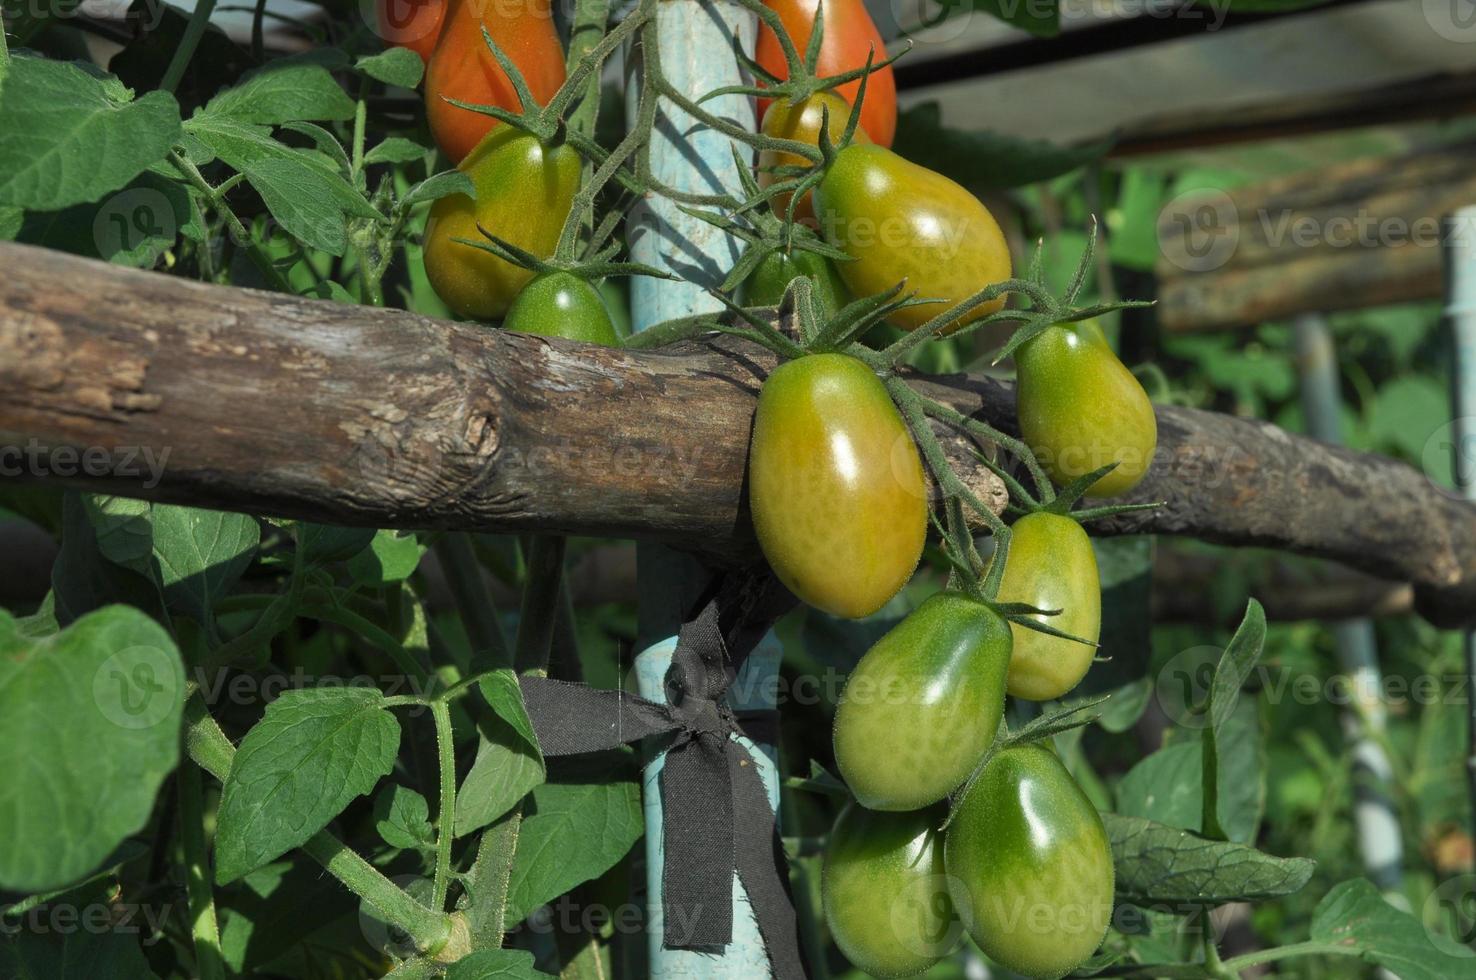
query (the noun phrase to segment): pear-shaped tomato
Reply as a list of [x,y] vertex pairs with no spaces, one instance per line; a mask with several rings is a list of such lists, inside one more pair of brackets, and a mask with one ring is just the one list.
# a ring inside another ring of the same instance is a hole
[[[1090,540],[1080,524],[1069,517],[1041,512],[1024,516],[1013,524],[1010,547],[998,597],[1000,602],[1016,602],[1047,610],[1061,610],[1060,615],[1032,617],[1056,629],[1095,643],[1099,637],[1101,620],[1101,595],[1096,558]],[[1010,695],[1036,701],[1059,698],[1074,688],[1086,674],[1096,653],[1095,647],[1048,635],[1017,624],[1011,624],[1014,640],[1007,685]]]
[[484,241],[479,224],[489,232],[541,258],[551,257],[580,184],[581,158],[566,144],[548,150],[536,138],[509,127],[502,127],[488,135],[458,167],[474,182],[476,200],[457,194],[441,198],[432,206],[424,237],[424,261],[428,279],[440,297],[457,315],[486,320],[503,318],[533,273],[479,248],[455,240]]
[[1110,848],[1100,815],[1057,757],[1040,744],[1003,749],[990,761],[956,809],[945,836],[945,860],[950,890],[957,912],[981,950],[1004,967],[1029,977],[1058,978],[1075,969],[1098,949],[1110,922],[1114,891],[1114,870]]
[[941,808],[905,813],[883,813],[848,804],[842,811],[828,837],[822,873],[822,898],[825,917],[832,938],[850,962],[870,975],[883,978],[911,976],[929,968],[956,945],[959,935],[944,872],[941,834],[936,830],[945,818]]
[[940,800],[966,780],[993,741],[1002,716],[1011,644],[1010,625],[987,605],[955,592],[932,595],[883,637],[864,655],[846,682],[835,717],[833,744],[839,771],[861,804],[871,809],[893,811],[921,809]]
[[[859,297],[883,292],[903,282],[921,299],[939,300],[903,309],[890,319],[897,326],[911,331],[988,286],[1011,277],[1011,261],[1007,241],[992,215],[974,195],[953,181],[875,145],[853,144],[837,153],[815,193],[815,209],[822,236],[855,260],[838,265],[842,276],[853,294]],[[1004,297],[977,308],[954,325],[963,325],[1003,308]]]
[[438,39],[446,12],[447,0],[376,0],[376,30],[389,45],[409,48],[417,53],[424,62],[428,62]]
[[503,323],[505,329],[608,346],[619,346],[619,339],[612,319],[598,288],[585,280],[566,272],[551,272],[534,278],[518,296]]
[[450,0],[427,66],[424,85],[427,122],[436,143],[453,163],[460,163],[490,131],[502,124],[492,117],[454,105],[446,99],[518,111],[522,108],[513,85],[483,38],[484,29],[520,71],[539,106],[546,105],[566,79],[565,59],[550,5],[502,0]]
[[1140,383],[1115,355],[1097,323],[1085,322],[1052,326],[1017,349],[1017,411],[1022,436],[1049,474],[1062,485],[1113,462],[1120,464],[1088,490],[1089,497],[1111,497],[1128,491],[1145,476],[1156,450],[1157,430],[1153,407]]
[[800,357],[777,368],[764,383],[758,402],[751,444],[749,491],[753,522],[763,553],[781,581],[802,601],[840,617],[861,618],[877,611],[906,584],[920,559],[927,528],[926,487],[922,464],[911,435],[880,380],[862,361],[838,353]]
[[[850,108],[843,98],[828,92],[819,92],[796,105],[784,98],[770,105],[763,118],[762,131],[767,136],[819,146],[821,128],[828,117],[828,133],[833,144],[839,144],[848,123]],[[767,187],[781,180],[793,178],[775,172],[782,167],[806,167],[810,162],[799,155],[765,149],[759,155],[758,180],[761,187]],[[813,224],[815,215],[811,195],[807,194],[795,208],[794,215],[796,221]],[[792,194],[784,193],[772,199],[773,212],[787,218]],[[856,142],[868,142],[864,130],[858,129],[854,138]]]
[[833,314],[850,302],[845,285],[832,263],[827,257],[800,249],[795,249],[789,253],[774,252],[767,256],[740,286],[738,292],[738,301],[745,306],[779,306],[791,281],[801,276],[808,276],[812,280],[815,292],[827,312]]

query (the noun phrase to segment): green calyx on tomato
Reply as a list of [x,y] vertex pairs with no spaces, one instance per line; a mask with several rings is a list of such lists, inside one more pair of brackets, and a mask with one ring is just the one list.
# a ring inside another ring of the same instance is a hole
[[1006,675],[1011,655],[1012,639],[1009,624],[987,604],[962,594],[947,592],[931,596],[883,637],[862,658],[847,680],[835,716],[833,744],[839,771],[862,806],[885,811],[914,810],[934,804],[965,782],[993,743],[1003,713]]
[[867,810],[853,803],[843,808],[827,839],[822,872],[822,901],[827,925],[835,943],[852,963],[870,975],[883,978],[911,976],[924,971],[952,951],[960,938],[944,871],[942,836],[936,829],[944,819],[941,808],[901,813],[886,813]]
[[509,330],[608,346],[620,346],[620,341],[613,320],[598,287],[584,279],[566,271],[551,271],[537,276],[520,292],[502,325]]
[[534,137],[510,127],[500,127],[486,136],[458,167],[470,177],[477,193],[475,200],[459,193],[441,198],[432,206],[424,237],[424,261],[428,280],[449,308],[461,316],[483,320],[502,319],[535,273],[473,243],[485,242],[481,229],[538,258],[552,257],[580,185],[582,159],[568,144],[550,148]]
[[1022,516],[1012,525],[1009,550],[997,599],[1003,603],[1020,603],[1044,610],[1060,610],[1058,615],[1032,615],[1028,618],[1087,642],[1050,635],[1012,622],[1014,644],[1006,683],[1009,695],[1040,702],[1064,696],[1082,680],[1095,657],[1101,622],[1101,596],[1097,561],[1091,542],[1081,525],[1072,517],[1041,511]]
[[927,530],[927,486],[916,444],[882,383],[867,364],[844,354],[825,353],[798,357],[773,370],[760,391],[752,435],[748,489],[754,527],[765,556],[780,580],[802,601],[838,616],[857,619],[874,613],[904,586],[920,560]]
[[945,837],[945,866],[954,907],[981,951],[1004,967],[1029,977],[1058,978],[1076,969],[1098,949],[1109,924],[1113,905],[1114,871],[1110,846],[1100,815],[1053,752],[1038,744],[1002,748],[989,760],[953,811]]
[[1116,465],[1085,491],[1089,497],[1112,497],[1127,492],[1140,482],[1150,467],[1158,440],[1154,408],[1141,384],[1119,360],[1096,323],[1085,321],[1048,327],[1015,350],[1017,373],[1017,411],[1022,437],[1051,477],[1063,485],[1108,465]]
[[[831,92],[818,92],[796,102],[784,97],[771,103],[763,116],[761,131],[766,137],[803,143],[819,149],[821,145],[820,130],[824,127],[833,146],[843,141],[851,109],[843,99]],[[811,162],[797,154],[767,148],[759,153],[758,180],[762,189],[793,177],[811,167]],[[816,223],[811,193],[804,193],[793,207],[793,220],[812,226]],[[771,199],[774,212],[781,216],[789,216],[793,192],[779,192]],[[862,128],[853,133],[853,139],[862,143],[869,142]]]
[[[890,322],[904,330],[915,330],[990,286],[1010,279],[1012,267],[1007,241],[990,212],[974,195],[950,179],[912,163],[880,146],[854,143],[835,152],[815,190],[814,206],[822,237],[853,260],[839,264],[839,272],[854,296],[867,296],[888,292],[902,284],[920,300],[892,312]],[[950,325],[954,330],[1003,308],[1004,296],[973,308]]]

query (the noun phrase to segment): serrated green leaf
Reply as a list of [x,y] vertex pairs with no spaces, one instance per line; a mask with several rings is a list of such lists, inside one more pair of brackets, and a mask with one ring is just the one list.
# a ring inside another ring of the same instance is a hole
[[406,48],[395,47],[378,54],[360,58],[355,65],[356,70],[385,84],[412,89],[419,85],[424,71],[424,64],[418,54]]
[[365,165],[388,163],[399,163],[416,161],[425,157],[428,151],[425,147],[411,140],[400,137],[389,137],[369,149],[364,156]]
[[398,206],[403,210],[417,204],[432,201],[455,194],[461,194],[475,198],[475,188],[468,176],[457,169],[438,173],[415,185],[400,199]]
[[341,256],[347,247],[347,217],[374,219],[379,215],[358,191],[320,155],[288,147],[272,138],[265,128],[210,115],[190,119],[186,130],[205,144],[227,164],[244,174],[285,230],[306,245]]
[[98,545],[96,529],[90,519],[84,493],[69,491],[63,496],[61,548],[52,566],[51,579],[56,619],[64,626],[87,613],[113,603],[120,603],[163,614],[160,589],[151,577],[146,577],[107,560]]
[[1312,941],[1358,949],[1364,962],[1384,967],[1402,980],[1445,980],[1476,975],[1476,955],[1467,950],[1464,954],[1456,954],[1453,940],[1436,947],[1424,925],[1412,915],[1389,904],[1372,883],[1362,878],[1336,885],[1321,901],[1314,912],[1311,934]]
[[445,974],[446,980],[549,980],[551,975],[536,970],[533,954],[524,951],[509,949],[476,951],[452,964]]
[[89,518],[96,532],[98,549],[112,562],[147,577],[154,575],[153,555],[152,505],[147,501],[115,496],[87,495],[82,498]]
[[1116,873],[1117,900],[1143,905],[1217,905],[1233,901],[1254,901],[1278,897],[1297,891],[1308,882],[1316,864],[1308,858],[1277,858],[1243,844],[1209,840],[1191,832],[1135,817],[1104,812],[1103,820],[1111,842]]
[[897,150],[913,162],[938,172],[974,190],[1020,187],[1066,174],[1104,156],[1111,147],[1111,141],[1076,147],[1063,147],[1043,141],[1018,139],[989,131],[970,132],[943,125],[939,103],[929,102],[912,107],[899,115],[895,145]]
[[517,852],[509,886],[506,922],[509,927],[523,920],[533,910],[583,882],[598,877],[622,859],[642,833],[643,823],[638,784],[632,779],[615,779],[605,782],[577,784],[545,784],[534,789],[520,829]]
[[260,526],[254,518],[246,515],[168,505],[157,505],[152,509],[153,553],[157,577],[169,606],[184,612],[202,624],[211,623],[214,605],[237,581],[253,559],[260,540]]
[[172,95],[158,90],[137,99],[113,77],[100,78],[77,65],[33,57],[16,57],[0,96],[0,205],[43,211],[53,211],[97,199],[126,185],[147,167],[164,157],[180,133],[179,107]]
[[171,637],[139,609],[112,605],[81,618],[63,631],[45,638],[22,635],[14,618],[0,610],[0,765],[7,777],[0,781],[0,812],[5,814],[6,847],[0,849],[0,887],[36,893],[68,885],[94,870],[128,836],[140,830],[150,818],[160,783],[176,767],[185,684],[182,661]]
[[325,68],[315,64],[276,62],[247,74],[234,86],[216,95],[195,117],[212,116],[250,124],[279,124],[298,121],[344,120],[354,117],[355,105]]
[[431,849],[435,848],[435,835],[429,819],[429,806],[424,797],[414,790],[395,783],[388,783],[376,796],[374,808],[375,827],[381,838],[391,846],[402,850]]
[[226,884],[261,867],[312,837],[356,798],[369,792],[393,767],[400,739],[400,724],[385,707],[382,693],[372,688],[317,688],[288,692],[268,707],[264,718],[243,738],[224,785],[219,812],[216,846],[216,882]]
[[510,726],[499,718],[480,725],[480,738],[476,759],[459,788],[455,806],[455,835],[465,836],[491,824],[502,817],[546,778],[544,762]]
[[541,757],[541,748],[535,730],[527,713],[516,673],[510,669],[502,669],[483,675],[477,683],[483,696],[497,715],[511,726],[528,748]]
[[[1245,791],[1247,774],[1240,763],[1256,752],[1259,740],[1247,741],[1242,730],[1236,747],[1231,745],[1230,723],[1241,701],[1241,688],[1262,655],[1266,634],[1266,623],[1263,608],[1251,598],[1244,618],[1218,662],[1208,695],[1206,710],[1210,724],[1201,731],[1203,798],[1202,830],[1208,836],[1247,841],[1254,836],[1255,826],[1236,826],[1236,816],[1244,816],[1244,808],[1234,806],[1233,799]],[[1255,783],[1260,784],[1259,766],[1253,775]]]

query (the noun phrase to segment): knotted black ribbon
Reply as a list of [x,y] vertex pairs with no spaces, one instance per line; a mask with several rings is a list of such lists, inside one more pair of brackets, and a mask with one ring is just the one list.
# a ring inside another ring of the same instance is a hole
[[667,705],[626,693],[542,678],[525,677],[520,684],[527,709],[546,757],[604,751],[648,737],[670,737],[660,781],[664,810],[664,943],[669,948],[718,948],[731,942],[733,918],[731,882],[735,870],[751,903],[775,978],[798,980],[806,975],[799,948],[794,913],[774,811],[753,759],[733,737],[744,729],[723,699],[731,682],[779,608],[793,600],[769,579],[730,576],[681,629],[666,680]]

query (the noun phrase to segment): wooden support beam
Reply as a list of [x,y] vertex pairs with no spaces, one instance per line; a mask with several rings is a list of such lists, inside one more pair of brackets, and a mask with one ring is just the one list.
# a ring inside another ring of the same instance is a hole
[[[773,356],[725,338],[712,337],[649,353],[594,348],[411,315],[202,284],[13,244],[0,245],[0,464],[9,475],[171,502],[366,526],[559,532],[653,539],[728,560],[756,554],[743,496],[753,401]],[[1385,458],[1323,445],[1260,422],[1166,405],[1159,408],[1160,446],[1153,470],[1131,499],[1166,501],[1163,508],[1100,522],[1094,533],[1165,533],[1314,554],[1414,587],[1419,611],[1441,625],[1469,622],[1476,612],[1476,508],[1439,490],[1419,471]],[[989,378],[950,376],[913,379],[923,392],[1007,430],[1014,428],[1013,386]],[[976,469],[967,476],[998,507],[1004,500],[992,475]],[[139,463],[142,448],[164,463],[157,473]],[[949,448],[964,460],[969,446],[952,438]]]

